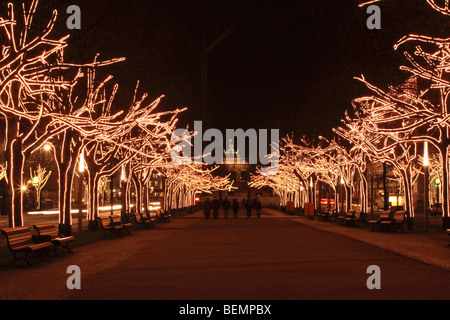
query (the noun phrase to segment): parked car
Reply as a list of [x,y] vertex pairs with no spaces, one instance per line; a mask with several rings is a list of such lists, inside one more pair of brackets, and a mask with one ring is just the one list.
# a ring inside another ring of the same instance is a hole
[[436,203],[432,205],[431,208],[430,214],[433,216],[440,215],[442,215],[442,203]]

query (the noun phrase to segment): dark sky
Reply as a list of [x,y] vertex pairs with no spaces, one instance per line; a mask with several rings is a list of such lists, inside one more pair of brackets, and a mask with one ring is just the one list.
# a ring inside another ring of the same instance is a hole
[[[203,128],[255,128],[280,129],[281,135],[292,132],[296,135],[331,135],[331,127],[339,125],[345,110],[351,107],[350,100],[368,92],[353,77],[363,74],[372,82],[384,88],[389,84],[399,84],[407,75],[398,70],[399,65],[407,63],[400,51],[393,51],[393,45],[403,34],[418,32],[441,36],[446,20],[429,8],[425,0],[386,0],[379,4],[382,14],[381,30],[368,30],[366,26],[367,15],[364,8],[358,8],[358,0],[322,0],[275,1],[157,0],[124,1],[120,0],[47,0],[45,6],[59,8],[58,32],[70,33],[70,57],[89,62],[97,51],[104,59],[124,56],[128,60],[103,71],[113,74],[120,87],[119,101],[126,101],[132,94],[137,80],[141,80],[141,89],[153,97],[166,94],[161,110],[188,107],[188,111],[180,117],[180,126],[192,125],[194,120],[206,120],[201,112],[200,59],[202,50],[229,27],[233,25],[233,32],[208,55],[208,108],[209,120]],[[81,9],[82,25],[80,30],[65,29],[66,9],[69,4],[77,4]]]

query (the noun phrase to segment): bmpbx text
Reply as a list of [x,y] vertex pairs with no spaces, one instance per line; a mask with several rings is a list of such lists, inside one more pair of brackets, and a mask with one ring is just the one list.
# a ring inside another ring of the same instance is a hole
[[270,305],[234,305],[223,305],[223,309],[211,307],[201,306],[194,306],[187,304],[186,306],[180,307],[179,314],[182,315],[205,315],[209,318],[214,311],[221,312],[225,315],[243,315],[247,314],[260,315],[264,315],[271,314],[270,309]]

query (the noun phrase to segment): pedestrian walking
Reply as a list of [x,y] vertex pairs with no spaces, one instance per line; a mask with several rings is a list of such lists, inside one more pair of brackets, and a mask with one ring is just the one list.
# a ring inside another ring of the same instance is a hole
[[250,218],[251,217],[252,205],[252,201],[249,199],[248,198],[245,204],[247,212],[247,218]]
[[205,218],[208,219],[210,218],[211,204],[210,200],[208,199],[210,198],[207,198],[203,206],[204,214]]
[[256,202],[256,210],[257,218],[260,218],[261,209],[262,205],[259,199],[257,199]]
[[237,218],[238,211],[240,206],[239,205],[238,201],[235,199],[234,198],[232,205],[233,214],[235,219]]
[[219,210],[220,206],[220,202],[219,201],[215,196],[212,202],[213,216],[216,220],[218,217]]
[[228,212],[230,209],[231,205],[230,201],[226,197],[222,204],[222,206],[224,214],[224,218],[228,218]]

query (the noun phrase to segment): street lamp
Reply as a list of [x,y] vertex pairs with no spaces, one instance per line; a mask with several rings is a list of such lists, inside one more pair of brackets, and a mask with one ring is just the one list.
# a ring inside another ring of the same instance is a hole
[[32,179],[32,183],[36,190],[36,198],[37,210],[40,210],[40,196],[39,181],[40,183],[39,178],[38,176],[34,176]]

